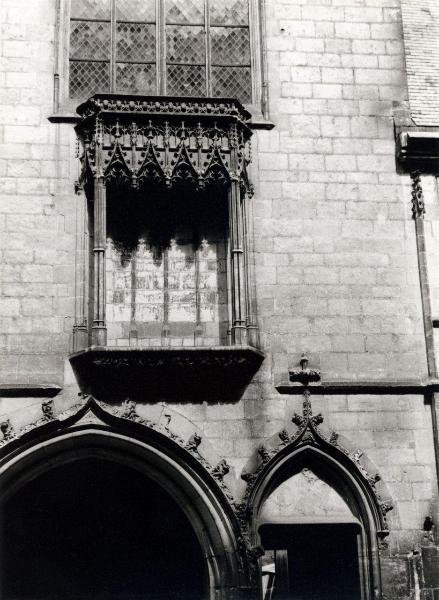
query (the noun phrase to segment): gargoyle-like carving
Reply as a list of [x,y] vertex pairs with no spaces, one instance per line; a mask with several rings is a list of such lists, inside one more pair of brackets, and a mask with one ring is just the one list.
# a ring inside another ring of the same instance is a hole
[[339,435],[337,432],[333,431],[332,430],[329,440],[330,443],[336,446],[338,446],[338,441]]
[[270,459],[272,455],[263,444],[258,449],[258,453],[261,459],[264,464],[268,462]]
[[52,397],[47,399],[44,399],[41,406],[44,419],[48,421],[52,420],[55,418],[54,413],[54,405]]
[[3,440],[7,441],[12,439],[16,436],[15,435],[14,429],[9,419],[6,419],[6,420],[0,423],[0,430],[3,436]]
[[423,193],[421,181],[420,172],[419,171],[415,171],[411,173],[412,185],[412,213],[414,218],[422,218],[425,213],[425,206]]
[[136,411],[136,402],[130,398],[126,398],[122,404],[121,415],[123,418],[136,421],[138,417],[138,415]]
[[185,448],[191,452],[196,453],[198,452],[198,448],[201,443],[202,439],[201,435],[199,435],[196,431],[189,439],[185,446]]
[[391,511],[394,508],[392,503],[388,500],[386,501],[380,501],[380,508],[383,519],[384,526],[383,529],[386,530],[388,529],[387,518],[387,513]]
[[169,413],[164,413],[163,417],[165,422],[163,428],[168,431],[169,429],[172,418],[172,415]]
[[300,362],[300,369],[291,369],[289,372],[289,378],[291,382],[299,382],[306,386],[311,382],[320,381],[320,371],[315,369],[308,368],[309,358],[303,353]]
[[289,443],[291,440],[289,433],[288,434],[287,430],[283,429],[278,434],[279,437],[281,441],[281,445],[285,445]]
[[241,475],[241,479],[243,480],[250,486],[253,484],[257,477],[257,474],[255,473],[243,472]]
[[229,473],[230,469],[230,467],[225,459],[222,459],[218,464],[212,471],[212,475],[217,479],[222,482],[224,477]]

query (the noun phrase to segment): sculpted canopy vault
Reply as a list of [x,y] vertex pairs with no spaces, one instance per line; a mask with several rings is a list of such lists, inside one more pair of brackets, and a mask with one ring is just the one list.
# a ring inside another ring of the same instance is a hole
[[104,177],[108,185],[127,186],[133,189],[143,188],[150,183],[162,184],[168,188],[183,182],[189,183],[196,188],[202,188],[210,184],[227,185],[235,181],[239,182],[242,191],[248,194],[252,191],[246,170],[250,160],[250,141],[251,132],[246,123],[251,116],[236,100],[210,99],[169,99],[132,96],[96,95],[77,109],[82,119],[76,130],[83,145],[81,184],[92,186],[94,177]]

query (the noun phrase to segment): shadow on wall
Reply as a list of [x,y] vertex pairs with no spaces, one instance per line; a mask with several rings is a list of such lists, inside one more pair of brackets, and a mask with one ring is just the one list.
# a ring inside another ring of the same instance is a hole
[[108,345],[143,347],[167,345],[196,345],[207,346],[227,344],[228,317],[226,244],[228,224],[227,195],[222,189],[197,192],[181,187],[173,190],[158,187],[127,194],[124,190],[109,189],[107,211],[107,309]]

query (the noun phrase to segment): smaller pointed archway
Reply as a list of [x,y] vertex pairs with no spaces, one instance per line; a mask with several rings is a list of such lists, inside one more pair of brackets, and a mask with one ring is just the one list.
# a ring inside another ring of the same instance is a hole
[[381,583],[378,546],[381,538],[387,536],[386,512],[392,508],[390,502],[382,500],[376,487],[380,479],[378,475],[371,476],[356,458],[340,445],[337,433],[327,437],[318,429],[323,420],[322,415],[313,415],[308,390],[304,392],[303,415],[294,415],[292,421],[299,429],[293,434],[284,429],[258,450],[259,462],[242,475],[248,483],[244,510],[251,542],[264,548],[265,556],[261,562],[263,575],[261,584],[263,597],[279,600],[311,599],[316,600],[369,600],[381,598]]

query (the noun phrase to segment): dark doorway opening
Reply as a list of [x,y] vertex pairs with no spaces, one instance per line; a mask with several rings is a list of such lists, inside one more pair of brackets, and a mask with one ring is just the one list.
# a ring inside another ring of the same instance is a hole
[[267,550],[273,550],[273,568],[267,568],[270,580],[265,597],[274,600],[361,600],[361,594],[358,543],[359,525],[350,523],[329,524],[268,524],[261,526],[260,531],[263,546]]
[[51,470],[29,482],[0,507],[0,596],[2,600],[56,600],[201,600],[208,597],[207,569],[200,545],[188,518],[172,497],[156,483],[139,472],[126,466],[100,459],[91,458],[78,460]]

